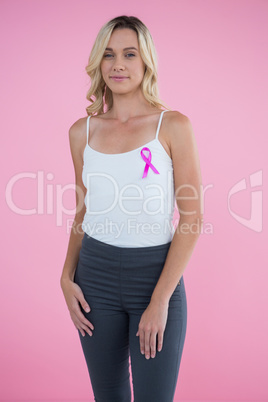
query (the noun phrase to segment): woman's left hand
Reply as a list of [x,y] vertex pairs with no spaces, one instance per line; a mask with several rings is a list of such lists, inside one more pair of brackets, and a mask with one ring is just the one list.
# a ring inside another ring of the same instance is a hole
[[143,355],[145,352],[145,356],[148,360],[150,357],[154,358],[156,354],[156,335],[158,336],[157,343],[158,341],[158,346],[157,350],[160,352],[162,349],[164,332],[166,325],[168,313],[168,303],[159,303],[151,301],[141,317],[138,330],[135,336],[140,336],[140,350]]

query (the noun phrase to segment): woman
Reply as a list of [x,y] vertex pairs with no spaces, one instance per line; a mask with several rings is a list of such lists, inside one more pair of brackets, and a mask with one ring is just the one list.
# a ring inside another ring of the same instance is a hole
[[[91,79],[91,87],[86,98],[92,102],[87,109],[88,116],[75,122],[70,129],[69,136],[77,188],[77,209],[70,237],[66,259],[61,278],[61,285],[72,320],[78,330],[96,402],[131,402],[129,362],[130,357],[135,402],[169,402],[173,401],[186,332],[187,308],[183,274],[200,233],[201,226],[200,195],[201,178],[197,148],[190,120],[180,112],[161,109],[163,104],[158,98],[156,53],[151,36],[146,26],[136,17],[121,16],[113,19],[101,28],[93,47],[86,70]],[[176,229],[171,225],[175,205],[179,208],[180,218]]]

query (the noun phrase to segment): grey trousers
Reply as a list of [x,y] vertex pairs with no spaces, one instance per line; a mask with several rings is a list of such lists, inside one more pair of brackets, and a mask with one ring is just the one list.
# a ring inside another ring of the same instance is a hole
[[74,280],[81,288],[88,303],[92,309],[88,314],[82,309],[83,314],[94,325],[93,336],[86,333],[85,338],[78,332],[87,366],[95,402],[131,402],[130,374],[129,369],[131,365],[134,402],[173,402],[186,333],[187,317],[187,303],[183,275],[171,296],[169,303],[167,322],[164,333],[162,350],[158,353],[156,337],[156,356],[147,360],[140,352],[140,338],[136,335],[141,316],[148,305],[153,291],[163,268],[171,242],[157,246],[141,247],[119,247],[102,242],[89,236],[85,233],[83,238]]

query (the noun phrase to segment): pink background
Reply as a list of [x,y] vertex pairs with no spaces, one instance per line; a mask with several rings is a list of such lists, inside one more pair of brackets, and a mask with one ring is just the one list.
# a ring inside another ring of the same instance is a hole
[[[267,401],[268,342],[267,298],[268,268],[267,259],[267,216],[261,204],[268,206],[264,187],[267,165],[268,17],[268,1],[168,0],[159,2],[138,0],[127,6],[126,1],[109,2],[57,0],[19,1],[1,0],[1,120],[2,243],[0,292],[1,302],[0,360],[1,400],[10,401],[80,401],[93,399],[86,366],[76,330],[70,318],[60,286],[60,277],[66,253],[75,206],[74,187],[74,172],[69,148],[68,131],[73,122],[86,115],[86,92],[89,86],[89,79],[84,70],[94,40],[101,26],[110,19],[123,14],[137,16],[147,25],[153,36],[159,58],[159,78],[160,98],[172,108],[187,115],[192,122],[199,150],[205,195],[204,210],[204,229],[184,274],[188,305],[187,332],[175,400],[236,401]],[[17,179],[23,177],[12,186],[12,181]]]

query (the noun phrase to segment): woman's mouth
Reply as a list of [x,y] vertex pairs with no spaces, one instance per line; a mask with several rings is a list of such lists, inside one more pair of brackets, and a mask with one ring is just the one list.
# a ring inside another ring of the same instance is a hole
[[110,78],[117,82],[120,82],[125,80],[129,78],[127,77],[117,77],[115,76]]

